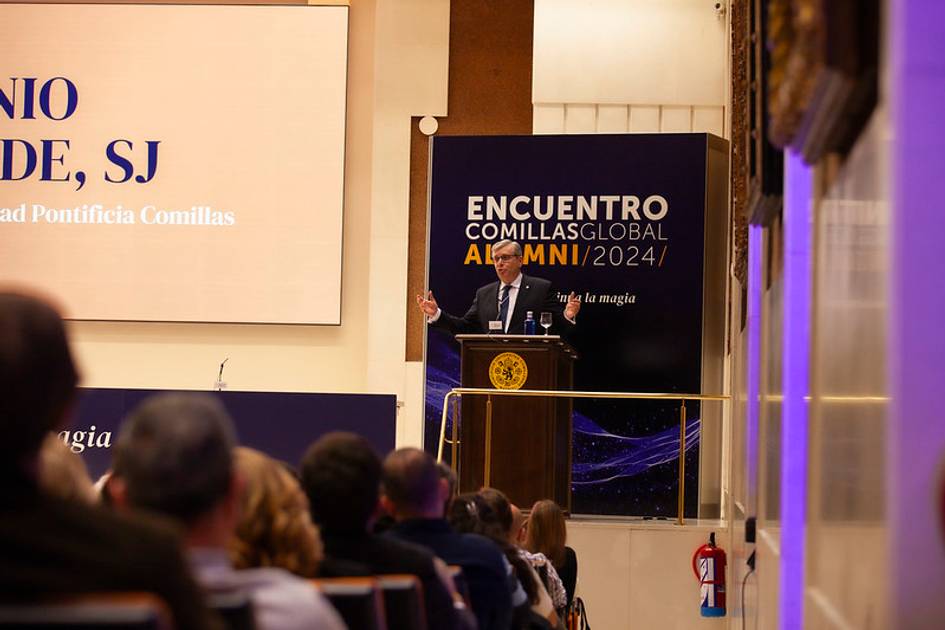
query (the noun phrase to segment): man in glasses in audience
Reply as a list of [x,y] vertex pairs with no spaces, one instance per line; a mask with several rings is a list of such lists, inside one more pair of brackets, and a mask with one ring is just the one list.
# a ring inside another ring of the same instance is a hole
[[[548,280],[526,275],[521,272],[523,262],[522,247],[518,242],[502,239],[493,245],[491,252],[498,280],[478,289],[472,304],[462,317],[452,315],[439,308],[432,291],[417,296],[417,303],[430,325],[446,330],[452,334],[497,332],[520,335],[524,330],[524,323],[527,311],[533,311],[536,320],[540,312],[551,312],[553,319],[553,330],[564,335],[574,323],[581,306],[580,298],[571,291],[564,306],[558,301],[556,292]],[[490,322],[501,322],[491,329]]]

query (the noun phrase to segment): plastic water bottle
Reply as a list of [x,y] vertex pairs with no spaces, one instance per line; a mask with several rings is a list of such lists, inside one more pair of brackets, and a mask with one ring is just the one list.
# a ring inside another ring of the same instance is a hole
[[536,335],[536,322],[532,311],[527,311],[525,320],[524,325],[524,335]]

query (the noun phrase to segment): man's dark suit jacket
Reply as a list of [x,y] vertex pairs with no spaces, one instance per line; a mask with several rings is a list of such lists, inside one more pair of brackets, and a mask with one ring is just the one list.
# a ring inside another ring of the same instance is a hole
[[448,564],[461,566],[469,587],[472,604],[480,630],[508,630],[512,618],[512,603],[507,571],[502,553],[494,543],[486,538],[475,534],[461,534],[454,531],[445,519],[412,519],[396,523],[384,536],[390,536],[426,547]]
[[[573,325],[563,317],[563,304],[558,301],[550,281],[523,274],[514,309],[506,333],[511,334],[523,334],[526,311],[532,311],[536,322],[536,333],[544,332],[538,321],[541,312],[546,311],[553,313],[553,325],[548,333],[565,335]],[[498,299],[501,283],[496,281],[478,289],[472,304],[464,316],[460,317],[451,315],[441,308],[441,314],[438,320],[430,325],[448,331],[453,334],[476,334],[489,332],[489,322],[498,319]]]
[[200,589],[189,572],[176,530],[161,523],[140,517],[115,514],[105,509],[43,495],[26,481],[9,486],[10,477],[3,479],[3,500],[0,504],[0,602],[21,604],[82,593],[143,591],[154,593],[166,602],[173,616],[175,628],[222,628],[221,621],[207,610]]
[[416,575],[422,583],[429,630],[451,630],[460,627],[459,617],[453,606],[452,598],[436,572],[433,562],[435,556],[426,548],[391,538],[365,533],[347,533],[339,534],[323,530],[322,537],[326,557],[319,574],[324,577],[361,576],[401,573]]

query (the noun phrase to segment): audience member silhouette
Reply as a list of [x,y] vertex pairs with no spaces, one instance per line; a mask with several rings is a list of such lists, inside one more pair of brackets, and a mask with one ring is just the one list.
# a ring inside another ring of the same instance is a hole
[[480,533],[494,541],[502,550],[511,566],[514,567],[514,575],[528,596],[522,601],[512,599],[516,607],[516,618],[519,624],[525,627],[530,623],[538,625],[546,624],[553,627],[558,625],[559,621],[552,599],[540,578],[523,551],[511,542],[513,517],[510,503],[502,492],[491,488],[483,488],[474,498],[479,529]]
[[44,441],[40,450],[39,471],[39,481],[41,489],[48,494],[91,504],[98,502],[98,496],[83,459],[69,448],[56,433],[49,433]]
[[541,553],[533,553],[524,548],[526,532],[526,517],[516,505],[510,503],[511,519],[511,527],[508,538],[509,543],[518,549],[519,553],[530,563],[541,579],[544,586],[551,597],[558,615],[563,618],[567,607],[567,595],[561,579],[550,560]]
[[501,507],[487,500],[483,490],[477,493],[462,494],[453,501],[450,523],[459,531],[469,531],[480,534],[493,541],[502,551],[506,560],[511,584],[516,589],[511,599],[515,608],[515,617],[513,627],[544,628],[558,624],[553,604],[539,577],[519,549],[508,542],[512,519],[510,503],[506,502],[504,514],[500,514]]
[[259,567],[278,567],[300,576],[310,578],[315,577],[323,554],[322,542],[317,528],[311,520],[308,501],[298,481],[285,464],[251,448],[237,447],[234,452],[237,469],[245,484],[240,505],[240,519],[233,537],[228,546],[232,563],[236,569]]
[[442,462],[438,462],[437,467],[438,473],[441,479],[447,483],[447,496],[444,502],[443,514],[445,515],[449,513],[451,502],[457,493],[458,479],[454,470],[448,465]]
[[310,629],[337,630],[345,627],[336,612],[310,583],[279,568],[233,569],[225,547],[234,534],[238,521],[242,482],[235,469],[233,457],[234,433],[231,420],[218,399],[205,394],[161,394],[147,399],[134,410],[121,426],[114,450],[113,476],[108,485],[114,505],[121,508],[133,507],[171,517],[184,528],[191,564],[201,584],[212,593],[245,592],[251,599],[258,627],[264,630]]
[[369,533],[371,522],[378,511],[381,464],[379,457],[364,438],[351,433],[335,432],[325,435],[310,446],[303,458],[300,468],[303,488],[308,496],[314,520],[320,527],[326,555],[321,574],[326,576],[406,573],[416,575],[423,585],[428,624],[431,629],[451,629],[465,626],[464,617],[455,607],[461,604],[451,589],[446,566],[437,560],[432,553],[422,547],[384,536]]
[[142,517],[113,514],[103,508],[50,495],[39,489],[39,448],[48,432],[66,428],[79,377],[74,364],[61,317],[52,306],[37,298],[13,292],[0,292],[0,434],[0,484],[3,500],[0,504],[0,601],[7,603],[26,603],[82,593],[120,591],[150,591],[167,603],[177,628],[217,628],[221,621],[206,608],[200,591],[189,572],[174,529]]
[[563,582],[567,597],[569,607],[573,601],[577,577],[577,561],[576,554],[572,548],[566,546],[566,526],[563,511],[554,501],[542,500],[533,505],[527,524],[525,548],[531,552],[544,554],[553,564]]
[[456,533],[444,518],[444,504],[449,495],[448,482],[440,477],[436,463],[429,454],[414,448],[404,448],[393,452],[384,460],[382,504],[397,522],[387,535],[425,546],[449,564],[461,566],[468,582],[473,607],[480,630],[509,629],[512,617],[512,595],[507,578],[507,572],[502,553],[494,543],[479,535]]
[[510,538],[510,542],[519,546],[523,546],[525,541],[527,517],[522,512],[518,506],[511,504],[512,518],[512,528]]

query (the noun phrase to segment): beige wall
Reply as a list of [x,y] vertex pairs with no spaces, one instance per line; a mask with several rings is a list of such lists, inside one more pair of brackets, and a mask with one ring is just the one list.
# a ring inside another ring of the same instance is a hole
[[713,2],[688,0],[600,0],[587,4],[561,0],[536,0],[533,95],[535,133],[709,132],[726,138],[725,112],[728,92],[728,16],[715,11]]

